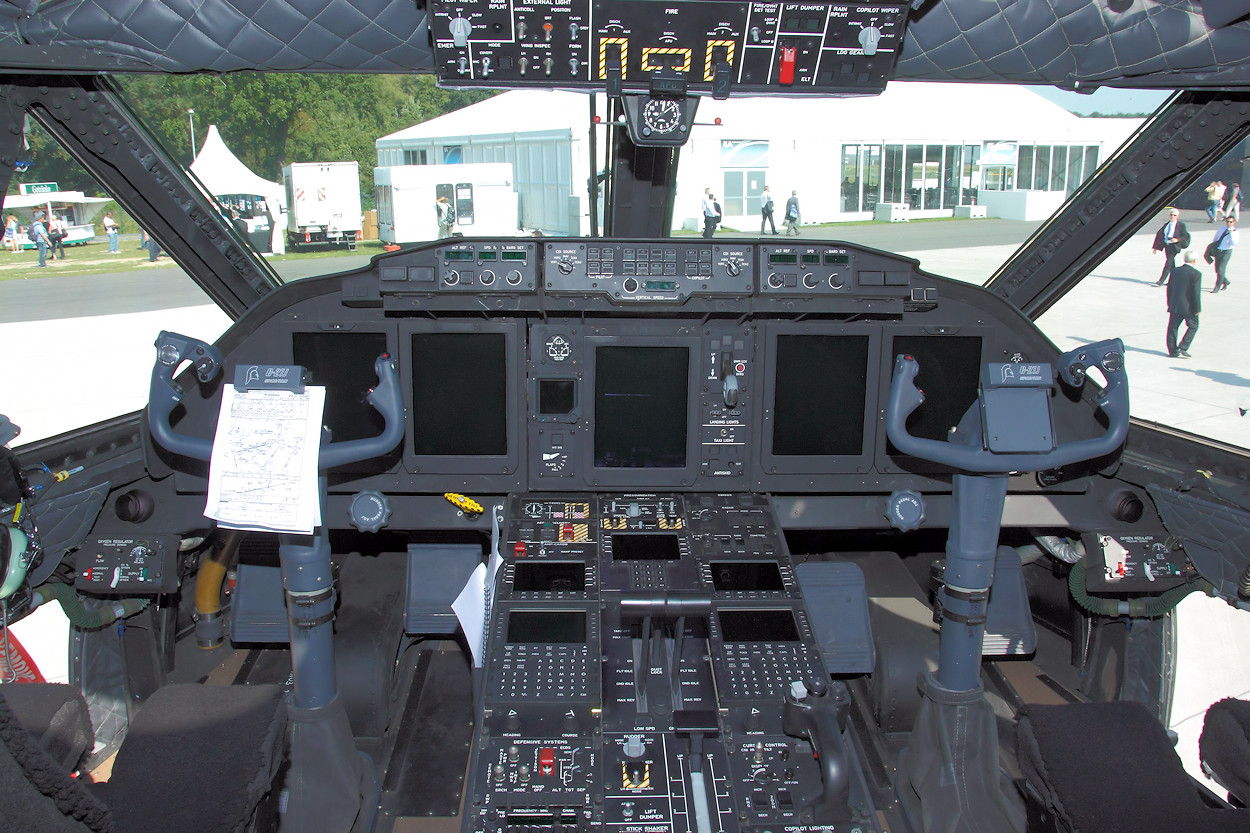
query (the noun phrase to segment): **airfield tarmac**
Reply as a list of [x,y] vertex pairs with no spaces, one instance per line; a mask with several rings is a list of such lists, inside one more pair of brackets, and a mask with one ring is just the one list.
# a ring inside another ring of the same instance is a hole
[[[230,322],[167,257],[163,262],[103,275],[57,276],[54,270],[30,270],[30,279],[0,280],[0,410],[22,428],[21,444],[143,407],[146,402],[153,343],[160,329],[172,330],[212,341]],[[1130,240],[1038,321],[1061,350],[1113,336],[1124,340],[1134,416],[1244,448],[1250,445],[1250,370],[1241,351],[1248,348],[1245,327],[1250,321],[1250,254],[1234,253],[1229,270],[1232,289],[1212,296],[1213,270],[1199,260],[1204,277],[1203,312],[1190,360],[1169,358],[1163,343],[1167,319],[1165,290],[1154,286],[1163,262],[1150,248],[1155,224]],[[1250,697],[1250,616],[1195,593],[1178,608],[1180,640],[1172,722],[1186,769],[1203,781],[1197,761],[1197,740],[1206,706],[1223,696]],[[931,223],[857,224],[806,229],[797,242],[840,239],[917,258],[925,271],[981,285],[1038,224],[990,219]],[[49,605],[13,628],[28,649],[38,653],[45,677],[65,681],[66,627],[60,611]],[[272,263],[286,281],[358,268],[369,261],[363,254]],[[1183,212],[1199,252],[1219,226],[1207,224],[1202,212]],[[92,364],[101,353],[124,367],[101,369]],[[715,239],[757,237],[753,234],[720,232]]]

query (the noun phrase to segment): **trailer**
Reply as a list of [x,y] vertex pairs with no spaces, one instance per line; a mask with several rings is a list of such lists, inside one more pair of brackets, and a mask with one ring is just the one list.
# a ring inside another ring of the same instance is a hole
[[358,163],[354,161],[295,163],[283,167],[283,179],[287,197],[287,236],[289,246],[293,249],[316,244],[344,245],[350,250],[354,250],[361,231],[362,214]]
[[520,225],[518,196],[514,188],[513,167],[509,162],[448,165],[409,165],[374,168],[379,238],[385,243],[399,245],[436,239],[439,233],[435,203],[439,197],[447,196],[456,220],[452,232],[468,236],[503,236],[516,234]]

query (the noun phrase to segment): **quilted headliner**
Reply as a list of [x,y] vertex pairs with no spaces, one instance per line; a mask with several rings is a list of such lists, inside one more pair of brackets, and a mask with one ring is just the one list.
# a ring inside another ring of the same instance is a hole
[[[1202,17],[1201,6],[1190,0],[1118,0],[1124,11],[1110,11],[1107,0],[938,0],[910,24],[895,79],[1055,84],[1069,88],[1092,86],[1212,87],[1250,85],[1250,24],[1244,22],[1211,31]],[[431,71],[432,57],[425,30],[425,13],[416,0],[51,0],[0,0],[0,39],[42,46],[72,47],[169,71],[228,71],[245,69],[384,72]]]

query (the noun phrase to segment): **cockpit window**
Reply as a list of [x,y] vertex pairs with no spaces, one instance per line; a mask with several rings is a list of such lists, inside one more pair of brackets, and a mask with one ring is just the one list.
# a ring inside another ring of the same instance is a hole
[[1038,320],[1038,324],[1062,350],[1097,337],[1121,337],[1126,343],[1133,416],[1239,447],[1250,447],[1250,376],[1244,364],[1244,327],[1249,303],[1245,252],[1240,252],[1240,183],[1249,145],[1244,140],[1179,196],[1143,223],[1135,234]]

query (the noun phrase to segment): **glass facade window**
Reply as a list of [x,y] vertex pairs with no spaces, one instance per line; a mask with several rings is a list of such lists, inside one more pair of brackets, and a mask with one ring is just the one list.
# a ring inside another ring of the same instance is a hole
[[863,154],[863,210],[872,211],[879,200],[881,184],[882,150],[881,145],[865,145],[862,150]]
[[976,204],[976,193],[981,184],[980,156],[981,148],[979,144],[975,145],[970,144],[964,146],[963,163],[963,170],[961,176],[963,191],[962,204],[967,205]]
[[903,145],[885,145],[884,169],[882,184],[882,198],[885,203],[899,203],[904,201],[902,191],[903,161]]
[[1026,189],[1033,181],[1033,171],[1034,147],[1025,145],[1019,149],[1018,172],[1018,180]]
[[962,150],[962,145],[948,145],[945,149],[945,158],[941,173],[942,191],[942,208],[954,208],[960,204],[960,181]]
[[1036,146],[1034,172],[1032,190],[1047,190],[1050,179],[1051,146]]
[[1069,195],[1075,191],[1084,180],[1083,171],[1084,148],[1081,146],[1071,146],[1069,150],[1068,172],[1067,183],[1065,193]]
[[860,211],[860,192],[861,180],[859,168],[860,145],[844,145],[842,159],[842,175],[840,187],[842,206],[844,212]]
[[1085,146],[1085,155],[1084,170],[1086,178],[1092,176],[1098,168],[1098,162],[1099,150],[1098,146]]
[[920,145],[906,145],[905,157],[903,191],[905,200],[912,209],[920,209],[922,205],[922,192],[924,177],[924,147]]
[[1054,146],[1052,156],[1050,185],[1049,190],[1054,191],[1064,191],[1068,172],[1068,148],[1064,146]]

